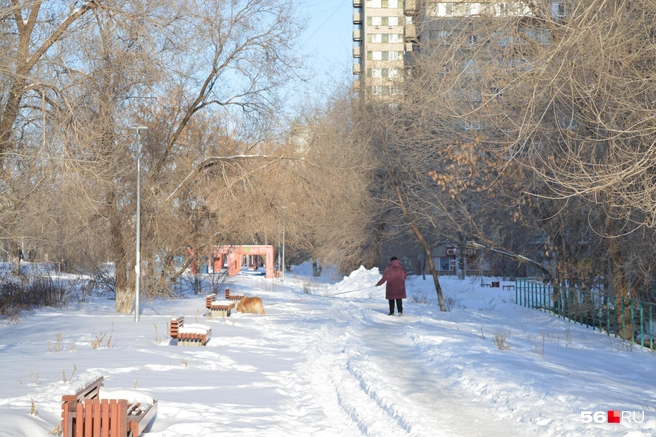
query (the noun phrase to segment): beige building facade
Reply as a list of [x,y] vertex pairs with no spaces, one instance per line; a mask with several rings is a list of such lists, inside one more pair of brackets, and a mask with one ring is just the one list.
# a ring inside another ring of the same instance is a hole
[[[534,13],[527,5],[526,1],[465,1],[449,2],[426,0],[353,0],[354,9],[353,22],[354,89],[360,96],[393,96],[402,94],[404,80],[408,77],[408,67],[413,55],[417,55],[420,49],[435,48],[449,44],[453,30],[461,20],[491,19],[507,17],[535,17]],[[536,0],[535,4],[543,11],[557,21],[564,19],[571,13],[572,4],[568,2],[545,0]],[[478,35],[473,31],[467,38],[464,45],[475,46],[478,41]]]
[[408,0],[354,0],[354,29],[353,34],[354,46],[353,50],[354,62],[354,90],[364,96],[393,96],[401,93],[405,72],[405,55],[408,50],[412,50],[412,36],[407,33],[412,30],[412,17],[406,13]]

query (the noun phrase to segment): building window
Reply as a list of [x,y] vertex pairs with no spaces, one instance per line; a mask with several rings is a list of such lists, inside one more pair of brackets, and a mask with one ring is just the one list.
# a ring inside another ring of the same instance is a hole
[[445,6],[442,2],[437,4],[429,5],[428,10],[428,15],[433,17],[440,16],[445,16]]
[[382,95],[383,93],[383,87],[381,86],[372,86],[371,89],[371,94],[374,95]]
[[368,70],[372,71],[371,72],[371,77],[377,78],[381,78],[382,76],[382,69],[378,68],[373,68]]
[[552,4],[552,8],[554,16],[559,17],[564,17],[567,15],[566,4],[565,2],[555,2]]
[[382,53],[384,52],[378,51],[368,51],[367,54],[367,60],[382,60]]
[[399,17],[388,17],[388,21],[387,25],[390,26],[398,26],[399,24]]
[[474,47],[478,42],[478,34],[471,34],[473,35],[468,35],[467,40],[467,47],[470,48]]
[[383,42],[383,35],[381,34],[377,34],[373,33],[375,34],[368,34],[368,42],[375,43],[379,43]]
[[367,25],[372,26],[379,26],[382,24],[383,18],[384,17],[368,17],[367,20]]
[[459,17],[465,16],[469,14],[470,7],[470,3],[465,3],[459,2],[461,3],[445,3],[444,5],[445,7],[444,16],[448,16]]
[[503,34],[499,40],[499,44],[504,47],[512,45],[514,41],[514,39],[513,35]]
[[481,126],[480,121],[476,121],[468,120],[464,122],[464,126],[463,126],[465,130],[480,130],[481,128]]
[[470,3],[469,6],[469,10],[467,11],[467,15],[476,15],[480,14],[480,4],[478,3]]
[[388,52],[388,60],[399,60],[399,52],[395,51],[392,51]]
[[395,68],[390,68],[387,73],[388,73],[387,77],[390,79],[394,79],[398,77],[399,77],[399,69]]
[[367,3],[367,7],[374,8],[381,8],[382,6],[382,0],[368,0]]
[[451,32],[449,31],[440,30],[436,31],[437,30],[431,30],[429,34],[431,43],[441,45],[451,45]]
[[492,89],[491,87],[491,92],[494,98],[499,102],[501,102],[503,95],[502,89],[498,87],[493,87]]

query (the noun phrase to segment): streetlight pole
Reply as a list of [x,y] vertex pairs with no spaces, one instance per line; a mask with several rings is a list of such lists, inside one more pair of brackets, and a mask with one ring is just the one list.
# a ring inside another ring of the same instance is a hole
[[282,265],[281,267],[282,271],[282,275],[281,279],[283,283],[284,282],[285,272],[285,234],[284,221],[283,219],[282,228]]
[[281,269],[282,273],[281,277],[281,281],[284,282],[285,274],[285,214],[286,206],[281,206],[282,212],[282,262]]
[[136,250],[135,273],[136,277],[135,282],[135,322],[139,322],[140,318],[140,263],[141,265],[140,256],[140,206],[141,202],[140,195],[140,177],[140,160],[142,152],[141,147],[141,130],[146,130],[149,128],[142,126],[138,126],[133,129],[136,129],[137,153],[137,189],[136,187],[137,194],[136,217]]
[[280,228],[278,228],[278,251],[278,272],[281,273],[281,237]]

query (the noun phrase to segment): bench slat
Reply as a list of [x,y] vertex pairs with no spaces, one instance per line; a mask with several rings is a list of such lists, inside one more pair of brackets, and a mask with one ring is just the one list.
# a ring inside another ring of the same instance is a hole
[[93,437],[93,427],[92,429],[93,421],[93,413],[92,404],[93,400],[87,398],[84,402],[84,433],[85,437]]
[[75,437],[85,437],[83,433],[84,429],[81,425],[84,415],[84,407],[82,403],[77,403],[76,406],[76,415],[75,420],[76,424],[75,431]]
[[99,436],[100,436],[101,432],[101,406],[100,401],[96,399],[97,400],[93,400],[93,404],[94,428],[94,435]]
[[103,399],[102,401],[101,399],[101,428],[104,429],[108,429],[110,424],[109,417],[109,403],[107,399]]

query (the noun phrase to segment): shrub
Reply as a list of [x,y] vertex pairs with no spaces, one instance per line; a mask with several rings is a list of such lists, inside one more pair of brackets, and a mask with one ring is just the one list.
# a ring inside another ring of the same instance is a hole
[[28,311],[35,308],[48,306],[53,307],[63,307],[70,301],[71,295],[70,289],[63,282],[54,280],[49,276],[39,276],[24,277],[6,276],[0,277],[0,317],[11,319],[17,319],[21,311]]

